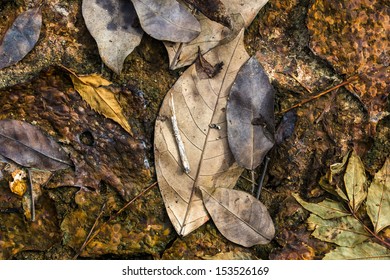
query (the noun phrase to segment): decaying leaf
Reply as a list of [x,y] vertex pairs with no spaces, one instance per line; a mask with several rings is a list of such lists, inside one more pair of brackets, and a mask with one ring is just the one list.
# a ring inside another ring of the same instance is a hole
[[377,233],[386,227],[390,225],[390,158],[387,158],[386,162],[381,169],[376,173],[374,178],[368,190],[367,201],[366,203],[367,207],[367,212],[374,226],[375,233]]
[[385,247],[373,242],[368,241],[357,245],[351,248],[347,247],[339,247],[333,250],[325,255],[324,260],[390,260],[390,250]]
[[12,25],[5,34],[2,42],[0,46],[0,69],[10,66],[16,63],[22,59],[32,50],[39,38],[42,21],[41,6],[27,11],[18,16]]
[[79,93],[84,100],[90,105],[92,109],[108,118],[112,119],[131,135],[132,135],[131,128],[127,120],[122,111],[122,108],[117,100],[113,91],[111,91],[109,87],[112,83],[109,81],[96,74],[85,76],[79,76],[74,73],[70,72],[70,76],[74,85],[75,90]]
[[201,30],[199,22],[186,8],[175,0],[131,0],[133,3],[140,21],[143,30],[151,36],[159,40],[175,42],[189,42],[198,36]]
[[275,233],[275,229],[271,218],[266,207],[257,199],[246,192],[224,188],[216,188],[214,191],[201,187],[202,195],[205,206],[213,221],[218,229],[228,240],[246,247],[250,247],[259,244],[268,244],[273,238]]
[[344,180],[345,186],[349,201],[349,203],[354,212],[356,212],[361,204],[367,196],[366,187],[366,179],[364,166],[356,152],[352,151],[350,158],[349,158],[347,167],[344,176]]
[[178,43],[164,42],[165,46],[168,52],[170,69],[175,69],[189,65],[194,62],[198,54],[198,48],[200,48],[202,54],[206,54],[210,50],[219,45],[227,42],[235,38],[235,35],[244,27],[248,27],[259,11],[269,0],[221,0],[221,4],[225,6],[226,14],[230,16],[232,24],[232,28],[226,27],[208,18],[200,12],[194,16],[200,21],[201,30],[200,34],[193,40],[187,43]]
[[274,117],[274,89],[270,83],[267,75],[262,67],[255,57],[251,57],[241,68],[231,88],[227,108],[227,125],[229,146],[238,164],[246,169],[253,170],[262,162],[264,157],[274,145],[274,134],[275,130]]
[[140,44],[143,33],[142,29],[136,26],[137,17],[132,2],[127,0],[83,0],[82,5],[82,12],[87,28],[96,41],[98,46],[100,55],[104,63],[115,72],[119,74],[122,70],[124,61],[129,54]]
[[73,165],[67,155],[62,149],[60,145],[52,139],[47,136],[37,127],[26,122],[15,120],[0,120],[0,154],[22,166],[26,167],[52,171],[67,168]]
[[321,218],[324,219],[328,219],[337,218],[350,215],[350,213],[344,208],[342,204],[336,201],[328,199],[326,199],[319,203],[310,203],[303,200],[296,194],[292,194],[292,195],[298,202],[300,204],[307,210],[315,214]]
[[183,0],[194,7],[201,12],[212,21],[215,21],[229,28],[233,27],[232,26],[232,19],[228,13],[226,8],[224,4],[219,0],[211,0],[207,1],[199,0]]
[[[221,187],[232,188],[243,170],[236,164],[228,146],[226,120],[226,104],[229,91],[238,71],[248,58],[243,42],[243,30],[238,37],[228,44],[222,45],[205,55],[205,59],[213,65],[222,62],[226,65],[219,74],[210,79],[199,79],[195,65],[190,66],[177,81],[165,97],[156,122],[154,140],[156,173],[159,185],[169,217],[176,231],[181,235],[186,235],[206,222],[209,218],[201,197],[198,187],[212,188]],[[176,110],[177,123],[180,130],[191,170],[189,174],[184,173],[180,160],[178,148],[174,136],[171,124],[168,120],[171,114],[169,103],[172,93]]]
[[223,66],[223,62],[220,62],[214,65],[212,65],[205,59],[204,58],[199,49],[198,51],[198,57],[195,63],[196,71],[197,69],[197,74],[201,80],[202,79],[212,78],[215,76],[221,71]]
[[311,214],[307,221],[310,229],[315,231],[311,234],[315,237],[323,241],[334,243],[340,246],[352,247],[370,238],[370,236],[365,230],[362,224],[352,216],[346,216],[335,219],[329,219],[325,220],[316,215]]

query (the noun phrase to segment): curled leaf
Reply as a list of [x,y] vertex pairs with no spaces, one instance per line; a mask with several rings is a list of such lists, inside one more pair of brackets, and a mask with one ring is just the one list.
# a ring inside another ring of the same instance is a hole
[[107,80],[96,74],[94,74],[87,76],[79,76],[73,73],[68,70],[76,91],[80,94],[83,99],[90,105],[92,109],[108,118],[112,119],[116,122],[132,136],[131,128],[126,118],[123,113],[120,105],[116,98],[114,93],[108,86],[112,84],[111,82]]
[[387,158],[386,162],[381,169],[376,173],[374,178],[368,190],[367,201],[367,212],[374,226],[375,233],[377,233],[386,227],[390,225],[390,158]]
[[[222,62],[226,65],[219,74],[212,78],[201,79],[198,75],[195,65],[190,66],[177,81],[165,97],[156,122],[154,139],[155,147],[155,162],[158,182],[169,217],[177,232],[181,235],[186,235],[206,222],[209,216],[202,202],[199,186],[210,188],[221,186],[232,189],[243,170],[236,164],[228,146],[226,120],[226,106],[228,93],[238,71],[248,58],[243,42],[243,30],[236,39],[228,44],[219,47],[205,55],[205,59],[212,65]],[[185,149],[191,170],[188,174],[184,173],[180,158],[171,123],[169,119],[172,113],[169,105],[172,94],[174,100],[177,123]]]
[[258,200],[246,192],[224,188],[217,188],[212,192],[208,189],[201,187],[202,195],[204,204],[213,221],[218,229],[228,240],[246,247],[250,247],[259,244],[268,244],[273,238],[275,233],[275,229],[271,218],[266,207]]
[[0,46],[0,69],[10,66],[16,63],[24,58],[33,48],[38,40],[40,33],[42,23],[42,19],[41,8],[40,7],[31,9],[19,15],[5,34],[2,42]]
[[231,88],[227,108],[227,119],[228,139],[230,148],[238,164],[246,169],[253,170],[262,162],[264,157],[274,144],[274,132],[275,128],[274,119],[274,89],[270,83],[267,75],[260,64],[255,57],[251,57],[243,66],[238,73],[234,83]]
[[144,31],[154,38],[160,40],[175,42],[189,42],[198,36],[200,32],[200,25],[197,19],[183,6],[175,0],[131,0],[133,3],[140,21],[140,23]]
[[219,0],[211,0],[207,1],[199,0],[183,0],[194,7],[201,12],[212,21],[215,21],[229,28],[231,28],[232,24],[232,20],[226,9],[225,5]]
[[51,171],[68,168],[73,165],[67,155],[62,149],[60,145],[52,139],[47,136],[38,128],[26,122],[15,120],[0,120],[0,154],[5,157],[15,162],[20,165],[25,167]]
[[122,71],[124,61],[129,54],[140,44],[143,33],[142,29],[134,25],[138,19],[131,1],[125,0],[83,0],[82,5],[82,12],[87,28],[96,41],[99,49],[99,53],[104,63],[111,69],[118,74]]

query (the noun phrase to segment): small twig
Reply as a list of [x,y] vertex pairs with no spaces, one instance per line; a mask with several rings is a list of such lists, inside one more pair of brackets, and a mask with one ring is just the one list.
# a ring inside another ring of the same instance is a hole
[[299,80],[296,76],[292,74],[287,74],[291,77],[302,87],[308,92],[311,94],[312,94],[312,90],[309,88]]
[[254,170],[251,170],[251,180],[250,180],[252,184],[252,195],[254,195],[255,188],[256,184],[255,179],[255,174]]
[[31,204],[30,203],[31,220],[33,223],[35,220],[35,206],[34,197],[33,184],[31,178],[30,170],[31,169],[27,168],[29,180],[29,188]]
[[324,95],[343,86],[347,85],[354,81],[356,81],[359,77],[360,76],[356,75],[347,80],[322,92],[314,96],[307,98],[309,99],[304,100],[299,103],[292,106],[291,107],[281,111],[279,114],[283,114],[293,109],[301,106],[307,103]]
[[[139,198],[142,196],[155,186],[157,185],[157,182],[155,182],[149,186],[145,189],[141,191],[141,192],[128,202],[119,210],[114,214],[105,222],[100,225],[92,235],[92,229],[89,234],[89,239],[87,235],[87,237],[85,241],[81,247],[80,248],[78,252],[73,258],[73,259],[77,259],[77,258],[88,244],[99,234],[103,226],[107,225],[109,223],[113,220],[128,207],[133,203]],[[98,217],[95,222],[96,223],[99,218],[100,217]]]
[[181,137],[177,122],[175,111],[174,102],[172,92],[171,94],[171,102],[170,104],[172,116],[171,117],[171,121],[176,142],[178,147],[179,153],[183,167],[184,172],[188,174],[190,173],[190,166],[187,158],[185,149],[184,144]]
[[260,195],[262,188],[265,176],[268,166],[269,160],[270,162],[270,157],[266,156],[265,159],[264,166],[261,175],[259,179],[258,188],[256,196],[257,199],[261,198],[260,197]]

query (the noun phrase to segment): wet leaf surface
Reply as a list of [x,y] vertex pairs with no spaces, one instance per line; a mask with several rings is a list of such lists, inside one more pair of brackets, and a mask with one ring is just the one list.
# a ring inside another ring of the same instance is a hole
[[124,61],[129,54],[140,44],[143,33],[142,29],[136,26],[138,19],[131,1],[121,0],[106,0],[102,1],[96,0],[83,0],[82,5],[82,12],[85,23],[89,31],[96,41],[99,49],[100,56],[105,64],[111,69],[118,74],[122,71]]
[[365,242],[355,246],[351,248],[345,247],[339,247],[325,255],[324,260],[390,260],[390,250],[385,247],[373,242]]
[[[155,128],[155,163],[159,185],[168,214],[177,232],[184,236],[205,223],[209,218],[202,201],[198,187],[203,186],[207,188],[212,188],[219,186],[230,188],[234,186],[242,170],[235,162],[228,146],[226,122],[226,106],[229,90],[239,69],[248,58],[247,54],[243,45],[243,31],[235,40],[214,50],[204,57],[209,63],[214,64],[222,62],[226,65],[217,76],[210,79],[200,79],[197,74],[195,65],[190,66],[177,81],[166,96],[160,109]],[[169,117],[172,115],[169,103],[172,95],[173,96],[176,112],[177,123],[180,130],[191,170],[189,174],[184,173]],[[219,125],[220,129],[213,128],[211,124]]]
[[2,39],[2,42],[0,46],[0,69],[10,66],[16,63],[24,58],[33,48],[37,42],[39,37],[42,23],[41,7],[31,9],[19,15],[7,31]]
[[189,42],[198,36],[200,32],[200,25],[197,19],[181,4],[174,0],[131,0],[133,3],[140,21],[140,23],[144,31],[154,38],[159,40],[175,42]]
[[70,76],[73,82],[75,90],[79,93],[82,97],[91,107],[95,111],[113,120],[119,124],[125,130],[131,135],[133,135],[129,124],[126,118],[123,113],[122,108],[117,100],[114,92],[110,88],[111,82],[96,74],[85,76],[79,76],[71,72],[70,71]]
[[210,50],[217,46],[222,42],[226,43],[234,38],[243,27],[247,27],[253,20],[259,11],[269,0],[254,1],[252,0],[239,1],[235,0],[221,0],[221,2],[225,7],[228,15],[234,15],[233,20],[233,28],[230,29],[208,18],[200,13],[195,15],[200,23],[201,27],[201,32],[195,39],[187,43],[182,44],[164,43],[169,55],[169,64],[171,69],[175,69],[189,65],[194,62],[197,57],[199,47],[202,54],[206,54]]
[[270,83],[267,75],[262,67],[255,57],[251,57],[241,68],[231,88],[226,111],[228,136],[229,146],[238,164],[246,169],[253,170],[260,165],[268,151],[273,147],[275,127],[274,118],[274,89]]
[[246,192],[224,188],[217,188],[213,191],[209,189],[201,187],[203,201],[208,212],[219,231],[229,240],[245,247],[250,247],[259,244],[268,244],[273,238],[275,234],[275,229],[271,218],[266,207],[258,200]]
[[68,156],[62,149],[60,145],[52,139],[47,136],[37,127],[26,122],[15,120],[0,120],[0,154],[24,167],[53,171],[70,167],[73,165]]
[[366,203],[367,207],[367,212],[374,226],[374,229],[376,233],[380,232],[381,230],[390,225],[390,158],[388,158],[382,168],[376,173],[374,178],[368,190],[367,201]]
[[307,221],[310,229],[314,229],[312,235],[321,240],[334,243],[340,246],[352,247],[370,238],[370,236],[365,230],[362,224],[352,216],[346,216],[335,219],[330,219],[326,220],[322,219],[317,215],[311,214]]

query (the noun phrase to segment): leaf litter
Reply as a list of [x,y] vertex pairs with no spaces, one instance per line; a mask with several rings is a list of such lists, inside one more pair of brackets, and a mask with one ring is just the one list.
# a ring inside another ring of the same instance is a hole
[[[336,200],[326,198],[325,200],[319,203],[310,203],[303,200],[296,194],[293,195],[298,202],[307,210],[311,212],[310,217],[307,219],[308,229],[313,230],[312,235],[320,240],[337,244],[337,248],[328,252],[323,259],[390,259],[390,243],[387,242],[383,231],[390,225],[390,221],[388,217],[388,211],[390,204],[390,197],[388,194],[389,179],[390,174],[389,169],[389,157],[381,168],[375,175],[368,189],[368,194],[364,187],[367,181],[364,166],[356,152],[354,150],[343,157],[343,162],[331,165],[331,174],[335,175],[344,174],[344,186],[347,191],[347,196],[342,192],[336,192],[331,189],[332,185],[326,185],[326,190],[337,198]],[[366,221],[361,218],[362,215],[368,215],[371,221],[372,225],[368,225]],[[364,209],[358,207],[363,204],[367,205]],[[341,191],[341,186],[336,186]],[[370,230],[373,225],[374,231]]]

